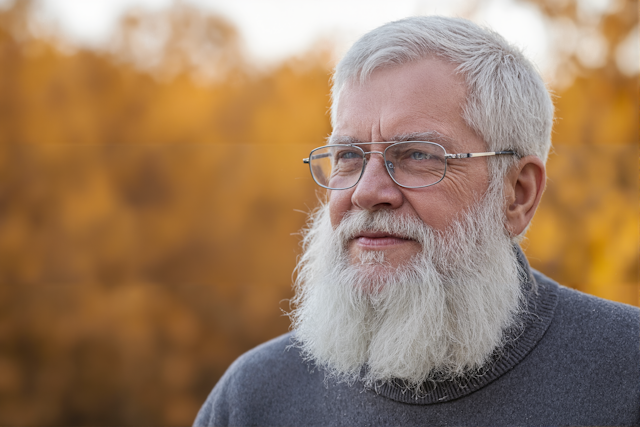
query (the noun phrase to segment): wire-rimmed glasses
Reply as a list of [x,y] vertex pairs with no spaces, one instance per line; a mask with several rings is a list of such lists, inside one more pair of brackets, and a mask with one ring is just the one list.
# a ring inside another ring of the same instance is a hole
[[448,159],[458,159],[509,154],[515,155],[515,151],[503,151],[471,153],[447,154],[443,146],[434,142],[422,141],[394,142],[386,148],[384,152],[374,151],[365,152],[359,145],[380,144],[372,142],[345,144],[336,144],[319,147],[311,151],[310,156],[302,160],[309,165],[312,176],[315,182],[322,187],[332,190],[338,190],[349,189],[358,183],[364,172],[367,162],[367,155],[376,154],[382,155],[386,169],[393,181],[400,186],[406,188],[419,188],[426,187],[439,183],[445,176]]

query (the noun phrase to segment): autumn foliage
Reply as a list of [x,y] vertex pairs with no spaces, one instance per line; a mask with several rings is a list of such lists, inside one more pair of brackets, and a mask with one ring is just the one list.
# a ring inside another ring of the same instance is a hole
[[[101,52],[65,46],[57,37],[29,32],[30,2],[17,2],[0,16],[0,425],[189,425],[213,385],[238,354],[288,330],[288,319],[281,314],[291,296],[291,276],[299,249],[296,234],[317,202],[317,190],[301,160],[331,132],[327,113],[332,50],[322,45],[270,69],[258,71],[244,59],[237,32],[229,22],[183,5],[157,13],[131,13],[124,18],[110,48]],[[524,246],[534,266],[562,283],[607,298],[638,305],[638,75],[626,76],[609,64],[593,70],[576,65],[572,83],[557,91],[558,121],[554,132],[555,152],[550,159],[548,188]],[[150,33],[163,42],[154,47],[143,42]]]

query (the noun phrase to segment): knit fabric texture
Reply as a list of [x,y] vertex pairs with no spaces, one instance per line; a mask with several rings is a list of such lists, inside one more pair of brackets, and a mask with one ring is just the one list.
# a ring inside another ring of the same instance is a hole
[[512,331],[513,335],[479,374],[446,381],[426,382],[424,394],[415,396],[392,381],[369,388],[360,383],[346,384],[327,378],[322,368],[304,360],[294,344],[295,333],[283,335],[248,352],[235,361],[215,387],[198,413],[194,426],[237,426],[265,425],[270,426],[342,425],[349,426],[415,425],[452,426],[477,425],[609,425],[640,425],[640,310],[635,307],[603,300],[563,287],[528,266],[520,250],[519,257],[527,274],[522,284],[527,296],[527,309],[522,319],[522,328]]

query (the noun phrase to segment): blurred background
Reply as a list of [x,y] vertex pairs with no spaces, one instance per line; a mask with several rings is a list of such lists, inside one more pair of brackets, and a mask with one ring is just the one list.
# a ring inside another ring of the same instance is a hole
[[639,306],[638,76],[640,72],[638,2],[631,0],[342,1],[240,0],[235,1],[71,0],[0,0],[0,425],[188,425],[213,386],[232,361],[243,352],[288,330],[287,310],[301,227],[320,196],[301,160],[329,134],[329,76],[338,58],[357,37],[382,23],[411,15],[436,13],[466,17],[492,27],[520,46],[538,65],[555,94],[557,113],[547,191],[523,246],[533,266],[563,284],[605,298]]

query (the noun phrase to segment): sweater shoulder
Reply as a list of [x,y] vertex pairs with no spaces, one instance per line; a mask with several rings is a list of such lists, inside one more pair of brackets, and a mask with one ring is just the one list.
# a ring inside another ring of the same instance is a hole
[[592,309],[604,309],[607,311],[634,316],[640,315],[640,308],[626,304],[600,298],[559,284],[552,279],[537,271],[532,269],[533,276],[535,277],[537,283],[546,286],[555,287],[561,299],[572,304],[576,304],[582,308],[588,307]]
[[558,295],[558,301],[551,327],[565,335],[580,336],[581,343],[603,346],[628,346],[632,353],[637,354],[640,349],[640,308],[600,298],[560,285],[535,270],[534,275],[538,284],[547,287],[555,287]]
[[293,333],[290,332],[259,345],[245,353],[233,362],[225,375],[233,376],[241,373],[254,374],[256,370],[263,371],[267,367],[272,370],[287,364],[284,362],[289,357],[298,355],[298,350],[294,348]]
[[[276,395],[274,388],[280,388],[288,381],[292,381],[302,373],[308,373],[309,368],[294,345],[293,333],[288,333],[260,345],[240,356],[228,369],[213,389],[197,415],[194,425],[198,426],[211,425],[228,425],[233,420],[238,421],[238,416],[261,412],[259,408],[251,407]],[[274,382],[273,378],[278,378],[280,382]]]
[[562,310],[572,314],[587,318],[595,317],[604,321],[611,320],[626,322],[631,321],[631,323],[640,322],[640,308],[633,306],[613,301],[607,300],[575,290],[559,284],[534,269],[533,274],[539,284],[556,288],[559,298],[558,305]]

